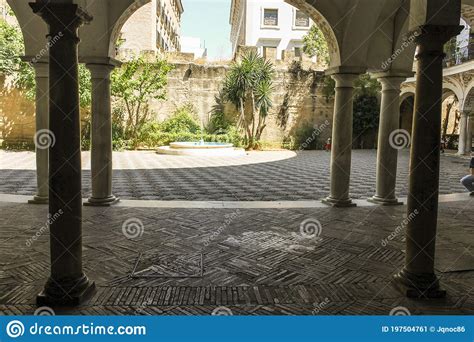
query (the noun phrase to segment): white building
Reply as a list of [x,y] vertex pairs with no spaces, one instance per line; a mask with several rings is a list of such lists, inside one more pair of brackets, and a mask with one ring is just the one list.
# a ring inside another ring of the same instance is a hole
[[120,37],[119,48],[119,53],[122,55],[135,54],[143,52],[153,52],[180,51],[181,16],[184,10],[181,0],[153,0],[138,9],[127,21],[122,28]]
[[6,0],[0,0],[0,19],[4,20],[10,25],[12,25],[19,26],[17,21],[14,15],[10,12],[11,10]]
[[309,30],[313,23],[307,14],[284,2],[284,0],[232,0],[230,16],[232,49],[234,55],[239,45],[258,47],[263,56],[268,47],[270,51],[275,51],[271,48],[276,48],[276,59],[282,59],[282,51],[288,50],[294,51],[296,56],[300,56],[303,43],[302,38]]
[[181,37],[181,52],[186,53],[190,53],[194,54],[194,58],[197,59],[206,58],[207,56],[207,49],[203,43],[201,42],[201,38],[195,37]]

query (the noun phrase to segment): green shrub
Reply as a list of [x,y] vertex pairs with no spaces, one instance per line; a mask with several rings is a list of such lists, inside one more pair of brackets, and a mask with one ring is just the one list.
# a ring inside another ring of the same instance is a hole
[[323,148],[323,144],[320,140],[320,138],[316,131],[314,127],[310,125],[307,125],[302,127],[298,128],[294,136],[294,141],[292,138],[291,144],[292,144],[291,148],[297,150],[317,150]]
[[220,111],[216,111],[211,114],[208,126],[207,127],[207,131],[210,133],[214,134],[218,134],[223,131],[226,131],[232,126],[232,122],[227,118],[225,113]]
[[195,118],[195,114],[192,105],[184,105],[186,106],[179,107],[170,118],[164,121],[159,125],[162,132],[171,133],[188,133],[197,134],[201,132],[201,126]]
[[238,147],[242,145],[242,140],[238,131],[235,127],[231,127],[225,134],[205,134],[186,132],[166,132],[162,130],[162,124],[154,122],[155,123],[150,123],[144,126],[140,132],[138,147],[155,148],[162,146],[166,146],[173,142],[196,142],[202,139],[206,142],[214,142],[231,143]]

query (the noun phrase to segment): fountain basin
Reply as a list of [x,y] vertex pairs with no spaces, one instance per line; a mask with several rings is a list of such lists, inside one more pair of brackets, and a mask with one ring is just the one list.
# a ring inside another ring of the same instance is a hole
[[158,154],[173,155],[201,156],[210,157],[208,156],[231,157],[244,156],[246,154],[244,149],[236,148],[231,144],[227,143],[205,142],[174,142],[167,146],[158,147],[157,152]]

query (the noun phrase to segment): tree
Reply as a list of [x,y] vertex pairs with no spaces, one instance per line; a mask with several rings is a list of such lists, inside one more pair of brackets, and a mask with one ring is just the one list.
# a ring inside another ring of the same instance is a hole
[[[370,138],[372,133],[374,133],[379,128],[380,104],[378,99],[378,95],[381,89],[380,83],[375,79],[371,78],[368,74],[362,74],[354,83],[354,99],[353,122],[353,132],[357,145],[364,145],[364,139],[367,138],[368,133]],[[368,146],[372,145],[370,142]]]
[[139,56],[123,64],[122,68],[117,68],[112,74],[111,78],[112,82],[111,88],[112,94],[117,100],[119,107],[124,110],[119,112],[123,116],[120,121],[125,122],[124,133],[127,139],[136,139],[140,129],[149,118],[150,114],[149,101],[151,99],[161,100],[166,98],[167,75],[173,69],[172,65],[160,57],[156,57],[152,60],[148,60],[143,56]]
[[35,85],[34,78],[34,72],[29,64],[21,60],[20,56],[24,54],[24,43],[22,34],[19,28],[9,24],[4,20],[0,18],[0,76],[9,77],[12,86],[25,91],[25,94],[32,99],[34,98],[34,89]]
[[245,54],[240,62],[233,63],[225,79],[222,93],[226,101],[230,102],[236,107],[240,114],[237,126],[243,128],[248,149],[252,149],[256,148],[263,132],[266,126],[266,121],[269,111],[272,106],[271,96],[273,89],[273,82],[274,68],[272,63],[259,56],[256,52],[249,52]]
[[[24,41],[20,29],[16,26],[8,24],[5,20],[0,19],[0,75],[10,78],[12,86],[23,91],[26,97],[31,100],[35,100],[35,75],[34,70],[30,64],[21,60],[20,56],[24,55]],[[90,73],[84,65],[80,64],[79,69],[80,101],[81,108],[88,110],[91,104],[91,84]]]
[[303,38],[303,52],[311,57],[317,57],[319,62],[320,61],[327,65],[329,64],[329,50],[327,42],[322,32],[317,25],[313,25],[308,32]]

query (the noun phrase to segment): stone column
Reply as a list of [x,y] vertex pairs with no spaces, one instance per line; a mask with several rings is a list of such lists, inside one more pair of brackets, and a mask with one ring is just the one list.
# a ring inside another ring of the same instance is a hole
[[92,114],[91,137],[91,173],[92,195],[85,204],[93,206],[108,206],[117,203],[118,199],[112,193],[112,129],[111,106],[110,74],[115,66],[110,64],[86,64],[87,68],[91,71],[92,85]]
[[466,153],[466,146],[468,131],[468,113],[465,111],[461,111],[461,113],[459,125],[459,131],[458,150],[458,154],[461,155],[465,155]]
[[472,151],[472,143],[474,128],[474,115],[471,113],[468,117],[467,123],[465,149],[465,154],[467,155],[471,153]]
[[359,76],[356,74],[350,74],[338,73],[330,76],[336,81],[334,117],[333,121],[332,140],[331,162],[330,173],[331,178],[330,193],[329,197],[323,200],[323,203],[337,207],[341,207],[356,206],[352,202],[349,196],[349,191],[351,168],[352,140],[353,124],[353,82]]
[[79,104],[78,67],[78,26],[92,19],[76,5],[71,3],[39,2],[30,4],[34,12],[40,15],[49,26],[49,36],[51,40],[49,51],[50,78],[49,89],[50,101],[49,105],[50,129],[56,143],[50,147],[49,166],[51,171],[49,177],[50,250],[51,264],[51,273],[43,291],[37,297],[37,305],[58,306],[75,306],[90,298],[95,291],[95,284],[88,279],[82,269],[82,218],[81,173],[80,119]]
[[36,165],[37,191],[33,199],[27,202],[31,204],[47,204],[49,191],[48,182],[49,146],[55,142],[49,131],[49,97],[48,93],[49,87],[49,63],[37,62],[32,64],[35,70],[36,92],[35,96],[36,112],[35,120],[36,120],[35,148],[36,152]]
[[435,246],[436,241],[438,206],[441,122],[442,84],[442,78],[443,44],[461,31],[461,26],[448,26],[426,25],[419,27],[419,34],[416,39],[417,47],[416,57],[417,61],[415,108],[410,161],[410,175],[407,214],[406,259],[404,269],[395,278],[395,283],[408,297],[421,298],[436,298],[445,296],[446,292],[440,289],[439,281],[434,272]]
[[386,76],[377,78],[382,85],[382,93],[378,141],[376,177],[376,193],[369,201],[384,205],[398,205],[403,203],[397,200],[395,193],[397,170],[398,146],[394,136],[399,128],[400,112],[400,105],[399,100],[401,84],[407,77]]

